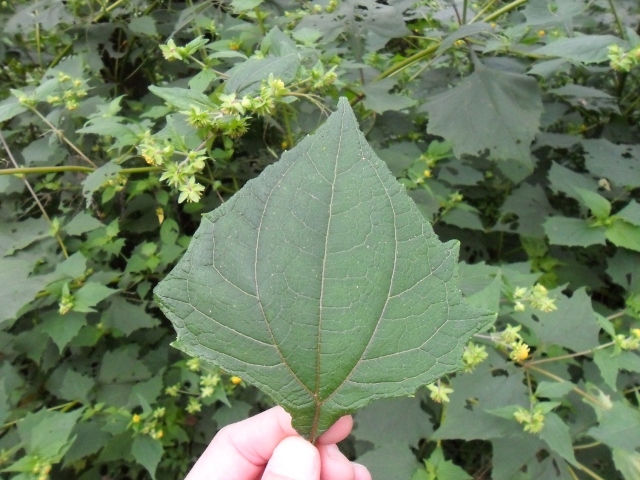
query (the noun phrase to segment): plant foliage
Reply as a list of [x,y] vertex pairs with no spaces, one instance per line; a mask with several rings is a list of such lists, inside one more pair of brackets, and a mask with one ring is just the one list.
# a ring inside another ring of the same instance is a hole
[[[459,271],[459,288],[471,310],[499,313],[461,349],[464,372],[452,373],[411,364],[417,383],[388,388],[396,395],[426,383],[414,396],[377,400],[356,413],[356,429],[342,447],[349,456],[369,466],[375,478],[637,479],[640,474],[640,359],[640,193],[639,6],[635,0],[457,0],[355,0],[111,1],[9,0],[0,4],[0,328],[0,479],[179,479],[220,427],[272,406],[273,399],[245,382],[267,385],[267,374],[189,357],[169,345],[176,335],[153,296],[153,289],[177,264],[181,272],[195,250],[208,249],[210,261],[198,288],[209,289],[214,266],[252,295],[257,281],[265,300],[291,273],[274,271],[242,253],[255,247],[255,212],[271,212],[246,195],[254,189],[258,198],[280,170],[313,143],[306,135],[328,135],[321,145],[334,152],[339,143],[329,111],[349,111],[338,99],[346,96],[354,111],[348,148],[370,149],[356,133],[356,119],[372,150],[364,157],[384,161],[396,180],[379,164],[368,172],[348,171],[340,188],[340,205],[363,205],[352,212],[376,227],[380,240],[356,238],[358,219],[335,232],[336,256],[352,242],[389,253],[392,218],[370,186],[372,171],[383,172],[383,192],[401,192],[400,183],[418,207],[397,193],[399,234],[431,241],[439,259],[451,251],[451,240],[460,241],[460,264],[407,253],[397,271],[397,288],[414,283],[436,263],[447,268],[425,278],[447,282]],[[321,210],[320,173],[306,158],[288,188],[274,197],[287,221],[268,220],[263,233],[287,262],[298,262],[294,249],[311,258],[330,216]],[[366,275],[388,276],[356,248],[342,261],[329,264],[336,276],[324,283],[293,268],[291,291],[308,294],[281,306],[319,321],[319,286],[343,283],[380,290],[379,281],[358,283]],[[369,291],[354,322],[389,298],[389,287],[379,295]],[[237,239],[219,250],[197,229],[204,213],[203,228]],[[288,356],[316,334],[283,336]],[[398,306],[400,318],[430,306],[430,289],[417,304]],[[255,309],[256,303],[230,285],[218,288],[233,300]],[[387,332],[393,336],[420,342],[403,324]],[[366,392],[345,411],[383,394]],[[321,431],[341,412],[334,409],[320,424]],[[380,372],[395,379],[394,364],[383,365]],[[183,347],[191,352],[193,340],[182,334]],[[355,300],[332,296],[339,306]],[[453,339],[440,343],[450,352]],[[315,310],[302,307],[315,300]]]

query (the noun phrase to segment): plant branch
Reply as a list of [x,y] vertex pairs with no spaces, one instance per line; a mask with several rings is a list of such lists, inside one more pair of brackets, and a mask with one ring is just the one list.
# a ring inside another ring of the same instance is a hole
[[[61,248],[63,255],[67,258],[69,256],[63,241],[58,232],[53,228],[53,223],[47,213],[34,190],[26,178],[23,177],[22,179],[31,195],[38,206],[43,216],[48,223],[53,233]],[[0,140],[11,162],[15,168],[19,168],[17,163],[2,133],[0,131]]]
[[516,0],[512,2],[497,10],[483,19],[483,21],[488,23],[494,20],[503,14],[509,12],[513,10],[519,6],[525,4],[529,0]]
[[[531,365],[523,365],[524,368],[531,369],[560,383],[570,383],[560,377],[545,370]],[[573,385],[572,390],[579,395],[602,408],[607,410],[607,406],[603,405],[599,400],[588,393]]]
[[613,0],[608,0],[609,5],[614,16],[620,35],[623,39],[627,39],[626,33],[624,29],[624,26],[620,18],[613,2]]
[[53,133],[61,139],[71,148],[84,160],[88,163],[95,168],[98,166],[92,161],[77,147],[69,140],[67,138],[61,130],[56,127],[45,117],[35,108],[30,109],[45,123],[52,129]]
[[562,355],[555,357],[541,359],[537,360],[533,360],[529,362],[526,362],[526,365],[535,365],[573,358],[577,357],[591,354],[597,350],[603,349],[613,345],[616,343],[612,341],[594,348],[587,350],[570,354]]
[[497,0],[490,0],[470,21],[469,23],[473,23],[477,21],[481,16],[495,4]]

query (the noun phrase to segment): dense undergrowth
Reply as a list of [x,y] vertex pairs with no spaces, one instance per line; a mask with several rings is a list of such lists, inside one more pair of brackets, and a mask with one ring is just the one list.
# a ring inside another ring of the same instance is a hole
[[378,401],[357,413],[354,433],[342,448],[370,468],[375,479],[640,479],[640,357],[640,95],[640,8],[635,0],[391,1],[357,0],[328,1],[242,0],[205,2],[41,0],[0,3],[0,329],[0,479],[173,479],[182,477],[219,427],[271,406],[273,401],[238,378],[185,356],[168,345],[176,335],[155,304],[151,291],[183,254],[202,214],[217,207],[324,121],[341,95],[349,98],[369,142],[407,190],[442,240],[460,240],[462,289],[471,304],[499,312],[496,322],[474,338],[464,354],[467,370],[419,390],[414,397]]

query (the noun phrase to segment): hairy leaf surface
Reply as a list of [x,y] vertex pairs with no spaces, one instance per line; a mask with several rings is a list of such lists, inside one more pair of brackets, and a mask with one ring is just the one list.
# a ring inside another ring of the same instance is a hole
[[294,427],[312,441],[340,417],[378,398],[410,395],[416,388],[460,367],[463,347],[468,338],[492,317],[463,303],[458,284],[456,242],[441,243],[406,193],[363,138],[348,102],[342,99],[338,109],[314,135],[308,137],[244,187],[223,206],[205,216],[183,259],[155,290],[160,306],[178,331],[176,346],[189,354],[205,359],[261,388],[292,414]]
[[424,107],[429,114],[428,132],[443,137],[452,142],[454,151],[457,156],[465,154],[478,155],[488,148],[491,158],[504,160],[513,159],[527,166],[531,165],[530,154],[530,145],[538,130],[542,107],[541,94],[537,82],[529,76],[491,69],[476,60],[474,72],[455,87],[433,97]]

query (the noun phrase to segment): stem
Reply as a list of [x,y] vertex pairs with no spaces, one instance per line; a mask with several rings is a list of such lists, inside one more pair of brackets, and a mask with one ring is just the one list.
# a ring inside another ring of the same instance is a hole
[[598,350],[606,348],[615,344],[616,343],[612,341],[594,348],[587,350],[575,353],[557,356],[557,357],[546,358],[538,360],[534,360],[526,363],[526,365],[534,365],[567,359],[590,354]]
[[96,15],[97,16],[93,18],[92,23],[94,23],[100,20],[103,16],[111,11],[121,4],[125,2],[127,0],[118,0],[107,8],[103,8],[101,12]]
[[[96,168],[85,167],[81,166],[52,166],[50,167],[23,167],[4,169],[0,169],[0,175],[19,175],[42,174],[70,172],[90,173],[94,172]],[[152,167],[137,167],[122,169],[116,173],[127,175],[130,174],[151,172],[163,170],[159,167]]]
[[255,12],[258,25],[263,36],[264,35],[266,34],[266,28],[265,30],[264,20],[262,16],[262,12],[260,11],[258,7],[254,7],[253,11]]
[[616,22],[619,31],[622,38],[626,40],[627,40],[626,31],[625,33],[624,27],[615,7],[613,0],[608,0],[608,2],[610,6]]
[[407,67],[432,54],[439,48],[441,42],[437,42],[423,50],[417,53],[394,65],[386,70],[376,77],[373,81],[378,81],[393,75]]
[[597,441],[587,444],[586,444],[574,446],[573,447],[574,450],[578,450],[592,448],[601,445],[601,442]]
[[95,168],[98,166],[92,161],[65,136],[63,132],[56,127],[43,116],[38,110],[34,108],[30,108],[37,116],[51,128],[54,134],[60,138],[82,158],[88,163]]
[[618,312],[609,316],[605,318],[608,321],[610,321],[623,316],[627,314],[626,310],[624,310],[619,312]]
[[483,21],[488,23],[505,13],[507,13],[521,5],[527,3],[528,0],[515,0],[509,4],[497,10],[483,19]]
[[463,3],[462,22],[462,24],[466,24],[467,14],[468,4],[468,0],[464,0]]
[[595,480],[605,480],[600,476],[598,475],[594,472],[584,465],[576,461],[576,463],[581,470],[589,476]]
[[488,9],[490,9],[497,0],[490,0],[470,21],[469,23],[473,23],[477,21]]
[[[53,229],[53,224],[51,220],[35,192],[26,178],[23,178],[23,182],[38,206],[44,218],[45,218],[54,234],[54,236],[58,242],[61,248],[63,255],[67,258],[69,257],[68,253],[62,239],[57,231]],[[19,168],[17,162],[14,157],[4,137],[0,131],[0,140],[10,160],[15,167],[15,168]]]
[[[535,371],[556,381],[560,383],[570,383],[560,377],[553,374],[552,373],[534,366],[529,365],[525,365],[524,367]],[[574,392],[588,400],[593,403],[606,410],[607,406],[603,405],[600,401],[591,395],[575,386],[571,387]]]

